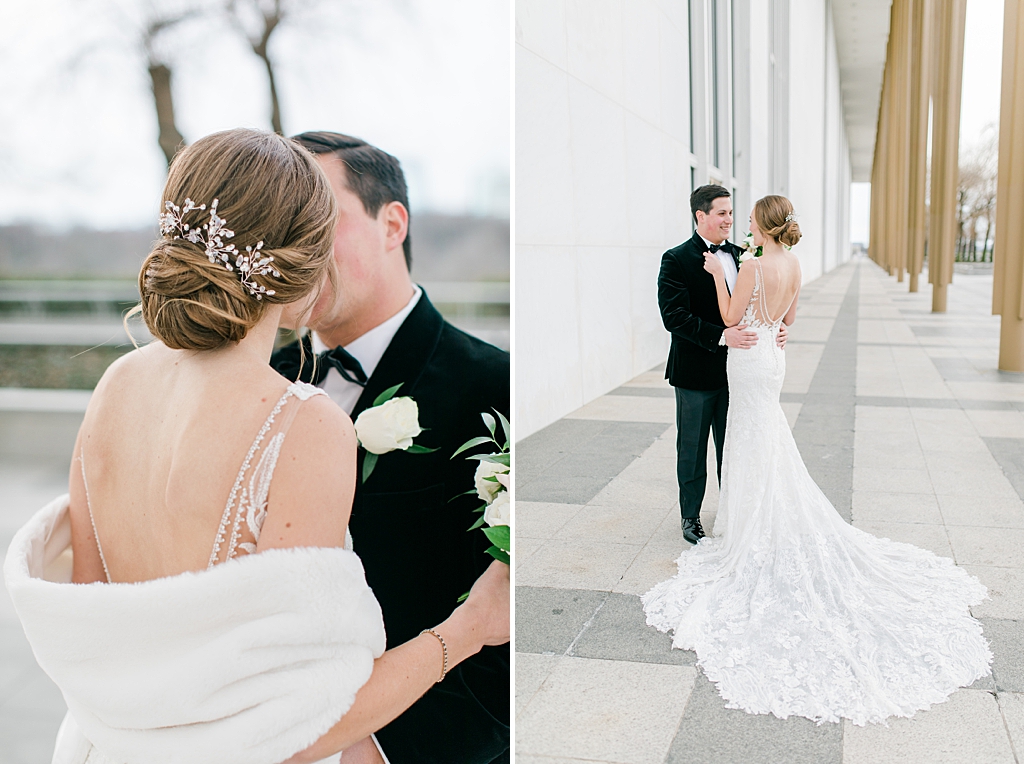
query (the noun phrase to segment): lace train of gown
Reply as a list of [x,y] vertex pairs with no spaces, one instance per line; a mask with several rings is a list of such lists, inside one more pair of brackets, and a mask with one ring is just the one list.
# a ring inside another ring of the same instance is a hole
[[655,586],[642,597],[648,624],[666,632],[674,630],[673,647],[695,650],[699,664],[731,708],[786,718],[793,714],[821,722],[847,718],[858,724],[882,722],[889,716],[907,716],[947,699],[952,692],[990,673],[991,653],[980,626],[967,609],[986,597],[986,588],[949,559],[908,544],[879,538],[848,525],[813,481],[803,462],[779,402],[786,359],[775,343],[779,322],[757,321],[752,306],[763,289],[758,267],[754,296],[744,321],[760,335],[754,349],[728,353],[729,403],[719,507],[713,534],[679,556],[677,575]]

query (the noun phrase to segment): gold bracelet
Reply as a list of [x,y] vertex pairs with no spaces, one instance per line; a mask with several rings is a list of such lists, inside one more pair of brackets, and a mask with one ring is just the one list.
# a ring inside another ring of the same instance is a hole
[[442,671],[440,677],[436,681],[437,684],[443,681],[448,671],[448,652],[446,643],[443,637],[438,632],[431,628],[427,628],[420,632],[421,635],[428,633],[433,635],[439,641],[442,648],[443,658]]

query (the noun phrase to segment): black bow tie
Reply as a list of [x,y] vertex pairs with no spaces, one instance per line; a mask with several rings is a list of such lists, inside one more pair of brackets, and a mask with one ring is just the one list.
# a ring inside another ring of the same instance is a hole
[[710,244],[708,250],[711,253],[716,253],[722,248],[723,244]]
[[301,339],[301,351],[299,343],[293,343],[281,348],[273,354],[271,364],[280,374],[293,381],[302,381],[317,385],[325,378],[330,368],[335,368],[345,380],[361,386],[366,386],[367,377],[359,361],[341,346],[316,354],[317,360],[314,364],[311,337],[309,333]]

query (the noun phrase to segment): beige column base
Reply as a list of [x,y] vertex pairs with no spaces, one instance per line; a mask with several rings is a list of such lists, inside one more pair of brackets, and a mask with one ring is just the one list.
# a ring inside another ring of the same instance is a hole
[[947,309],[947,293],[948,285],[933,285],[932,296],[932,313],[945,313]]
[[919,274],[912,271],[910,275],[908,291],[911,293],[915,293],[919,291]]
[[999,361],[998,368],[1003,371],[1018,372],[1024,372],[1024,321],[1013,317],[1001,316],[1001,323]]

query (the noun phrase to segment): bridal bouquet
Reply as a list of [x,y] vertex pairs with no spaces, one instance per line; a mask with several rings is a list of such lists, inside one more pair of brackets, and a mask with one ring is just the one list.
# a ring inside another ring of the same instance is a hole
[[472,448],[485,444],[492,444],[496,450],[492,453],[471,455],[465,458],[479,461],[475,476],[475,488],[460,495],[475,494],[485,503],[476,510],[482,515],[468,530],[472,531],[481,528],[491,545],[485,552],[505,564],[510,564],[512,506],[509,492],[511,481],[510,423],[500,412],[495,411],[501,423],[504,443],[498,444],[497,423],[494,417],[484,411],[481,416],[490,433],[490,437],[484,436],[475,437],[465,443],[453,454],[452,458]]
[[418,407],[414,399],[408,396],[394,397],[402,385],[399,384],[385,391],[375,399],[373,406],[361,412],[353,423],[360,446],[366,451],[362,467],[362,483],[366,482],[375,467],[379,455],[402,449],[410,453],[428,453],[439,450],[414,444],[412,440],[423,432],[418,421]]
[[755,246],[753,242],[753,234],[749,231],[740,246],[744,250],[739,257],[739,261],[743,262],[754,257],[760,257],[763,253],[761,246]]

